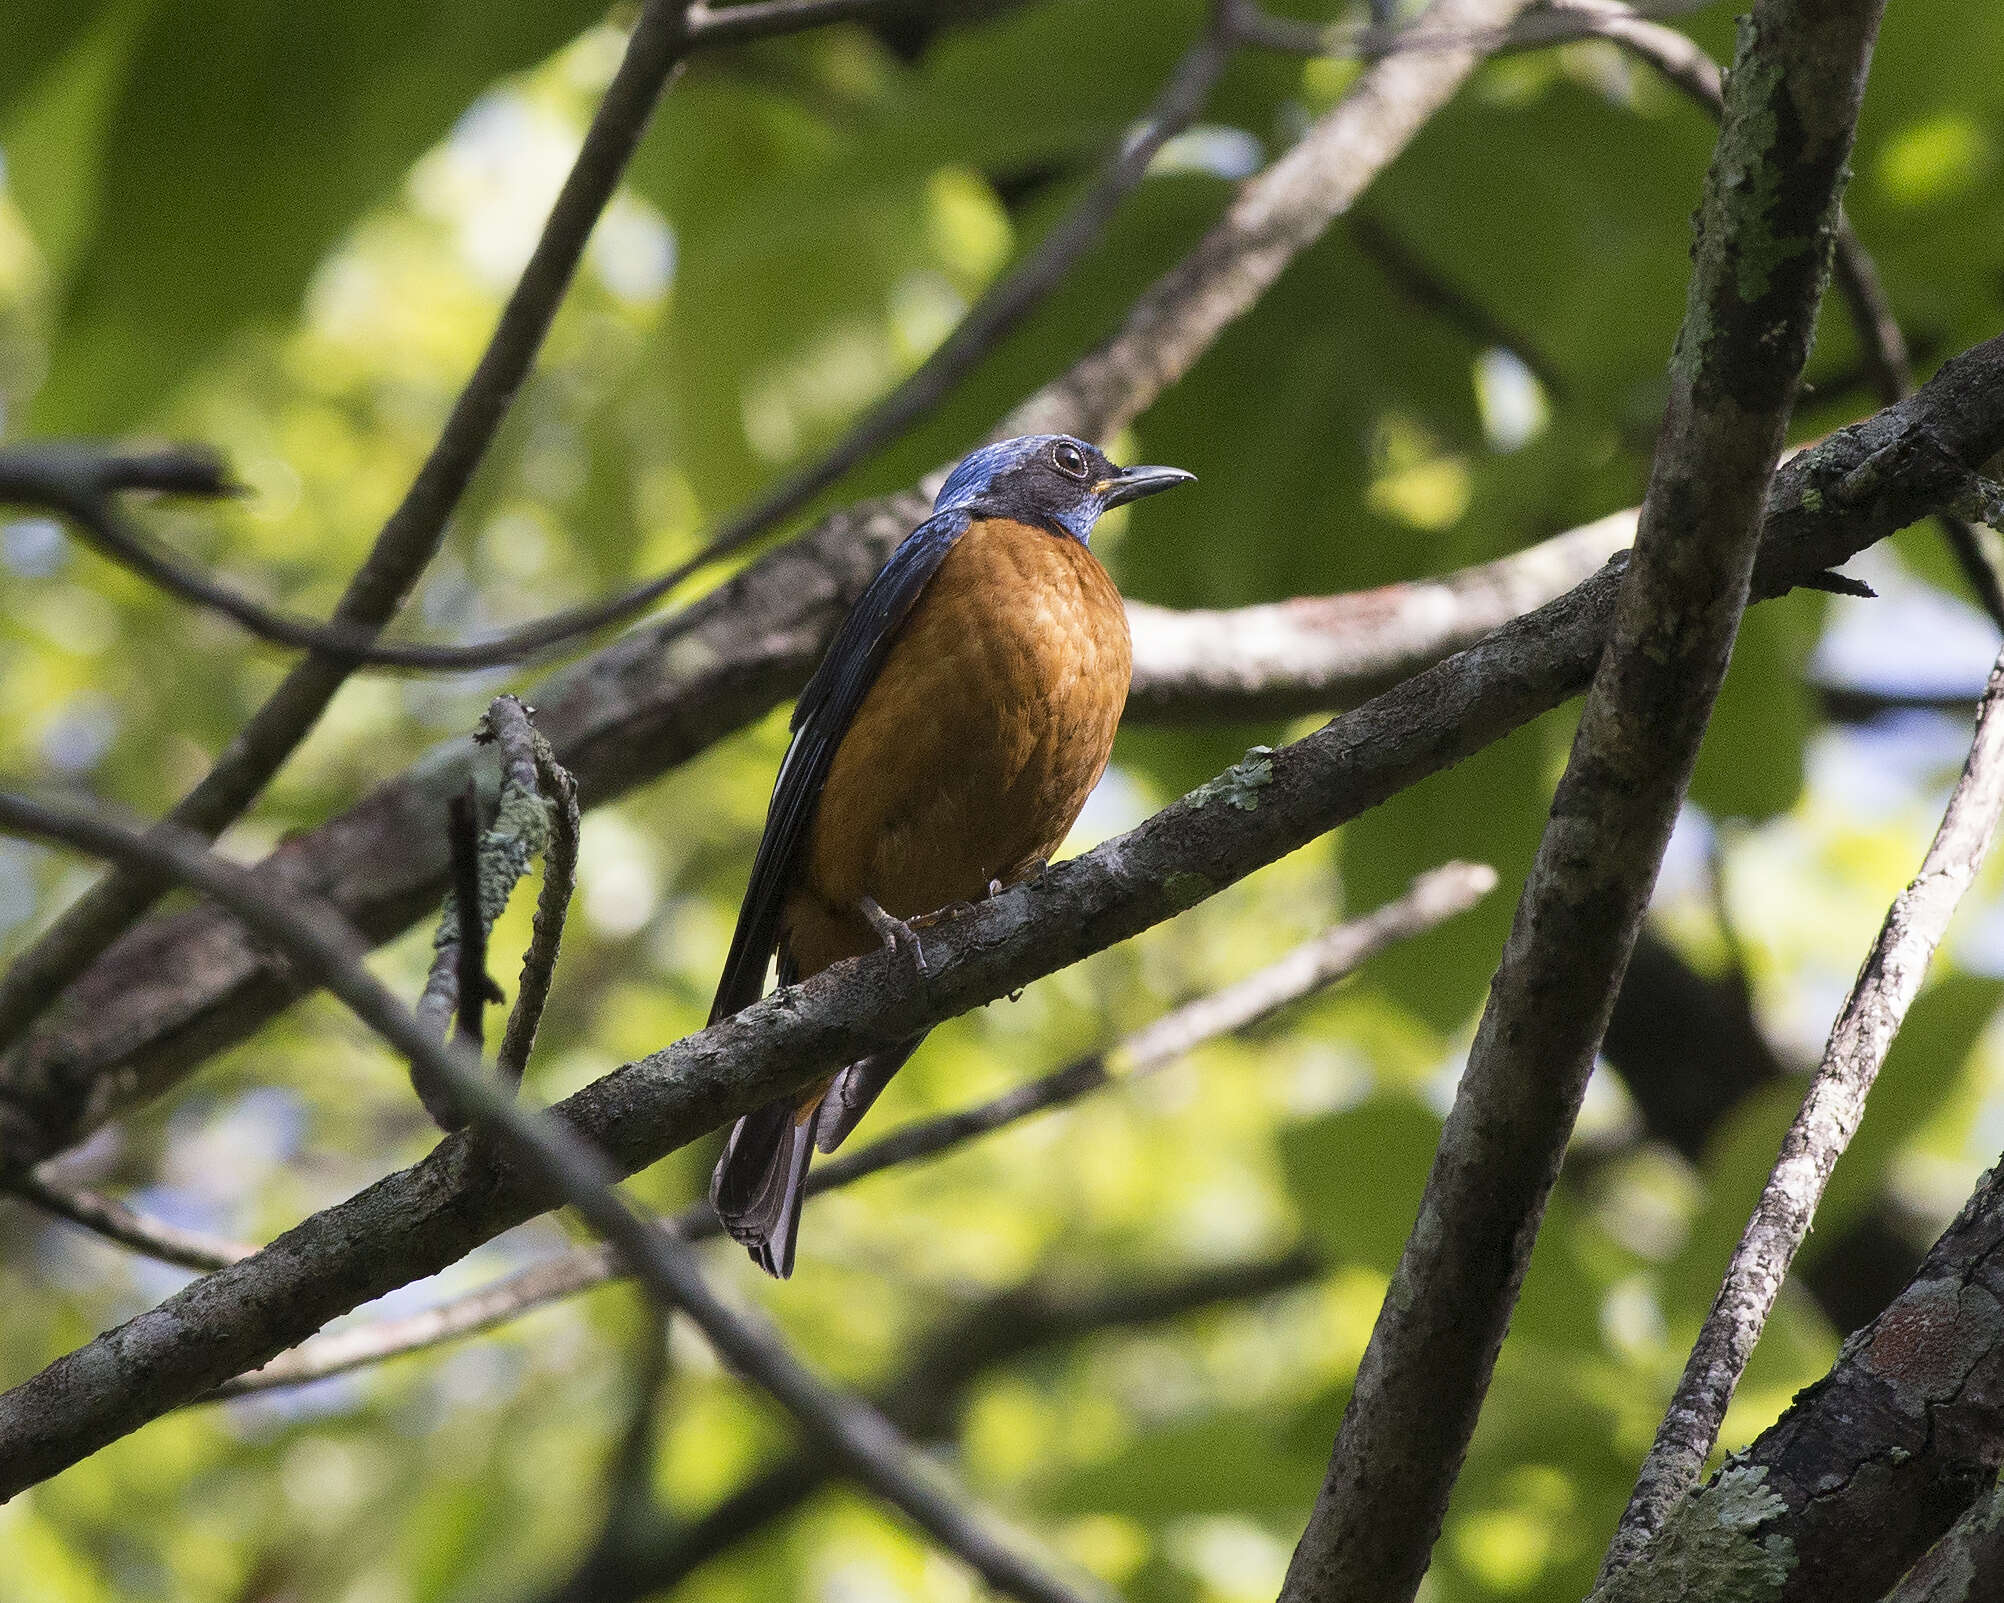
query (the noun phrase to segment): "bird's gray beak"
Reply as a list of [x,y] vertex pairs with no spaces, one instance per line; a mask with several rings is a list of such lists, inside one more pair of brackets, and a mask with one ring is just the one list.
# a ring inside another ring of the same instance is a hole
[[1195,475],[1177,468],[1162,466],[1136,466],[1125,469],[1112,479],[1103,481],[1094,486],[1105,508],[1116,507],[1182,484],[1195,481]]

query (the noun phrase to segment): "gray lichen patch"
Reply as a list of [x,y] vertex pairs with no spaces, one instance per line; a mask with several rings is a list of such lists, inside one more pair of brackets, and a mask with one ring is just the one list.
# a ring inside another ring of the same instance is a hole
[[1766,1468],[1731,1462],[1708,1488],[1685,1502],[1636,1566],[1620,1574],[1597,1598],[1619,1597],[1629,1603],[1680,1603],[1687,1599],[1731,1599],[1735,1603],[1765,1603],[1780,1596],[1797,1561],[1793,1541],[1778,1533],[1761,1534],[1765,1525],[1788,1514],[1788,1503],[1768,1484]]
[[1191,794],[1190,805],[1201,810],[1213,801],[1220,801],[1240,811],[1253,812],[1259,805],[1259,792],[1271,784],[1274,776],[1272,748],[1259,744],[1250,748],[1240,762]]

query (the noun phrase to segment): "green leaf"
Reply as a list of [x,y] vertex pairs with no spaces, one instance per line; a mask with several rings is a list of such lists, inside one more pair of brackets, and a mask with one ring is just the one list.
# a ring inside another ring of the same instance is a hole
[[415,8],[390,0],[303,7],[281,0],[187,0],[146,17],[132,44],[127,72],[110,107],[97,171],[77,180],[98,193],[87,240],[80,242],[35,422],[49,432],[105,433],[132,428],[243,324],[291,313],[322,254],[363,209],[392,195],[417,156],[444,136],[475,95],[499,76],[535,63],[600,15],[592,0],[455,1]]

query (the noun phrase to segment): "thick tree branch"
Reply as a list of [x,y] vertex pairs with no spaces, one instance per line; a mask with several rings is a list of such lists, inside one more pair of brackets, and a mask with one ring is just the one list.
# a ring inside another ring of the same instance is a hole
[[1783,1139],[1776,1164],[1736,1248],[1603,1565],[1603,1580],[1631,1561],[1653,1538],[1669,1511],[1699,1481],[1734,1393],[1837,1160],[1857,1129],[1868,1094],[1959,903],[1974,881],[2004,809],[2004,658],[1999,658],[1979,709],[1971,752],[1919,872],[1893,904],[1836,1023],[1800,1110]]
[[[927,945],[936,966],[921,994],[877,957],[847,963],[597,1082],[561,1104],[561,1115],[628,1173],[747,1111],[924,1024],[982,1004],[1166,918],[1555,706],[1585,685],[1609,637],[1624,564],[1616,562],[1584,585],[1285,749],[1260,753],[1126,834],[945,926]],[[442,1267],[543,1205],[535,1189],[477,1164],[464,1137],[451,1137],[418,1165],[303,1223],[253,1259],[209,1277],[0,1398],[0,1490],[17,1488],[301,1341],[338,1313]],[[1911,401],[1833,436],[1777,474],[1755,592],[1777,595],[1965,491],[1970,470],[2004,445],[2004,338],[1951,362]]]
[[[897,1165],[934,1157],[1038,1114],[1159,1069],[1210,1040],[1257,1026],[1288,1006],[1338,981],[1390,946],[1423,933],[1470,907],[1493,887],[1496,874],[1485,865],[1455,863],[1420,876],[1402,897],[1323,933],[1245,979],[1173,1010],[1106,1051],[1089,1054],[974,1106],[919,1121],[815,1168],[806,1182],[809,1196],[821,1195]],[[209,1395],[232,1396],[296,1385],[431,1347],[490,1328],[624,1274],[624,1265],[605,1248],[578,1247],[465,1296],[414,1315],[318,1336]],[[715,1211],[699,1202],[660,1224],[687,1241],[721,1235]]]
[[[870,501],[828,519],[689,609],[610,649],[536,696],[564,764],[578,774],[587,800],[614,793],[686,756],[797,689],[844,608],[927,507],[916,493]],[[1114,337],[1010,416],[1004,431],[1056,430],[1101,436],[1124,424],[1186,370],[1228,324],[1251,307],[1294,255],[1312,243],[1469,75],[1478,51],[1465,47],[1397,55],[1375,65],[1284,156],[1250,180],[1192,253],[1137,301]],[[0,1169],[23,1166],[68,1144],[119,1105],[153,1094],[237,1029],[283,1003],[289,988],[221,922],[208,925],[202,939],[163,920],[135,932],[99,984],[76,985],[60,1019],[0,1061]],[[363,932],[382,938],[435,904],[445,865],[436,845],[400,845],[391,855],[414,873],[387,888],[385,847],[414,838],[404,807],[434,808],[465,779],[462,771],[442,793],[427,788],[445,774],[434,765],[413,784],[380,793],[320,837],[357,847],[366,822],[393,824],[343,867],[349,889],[384,888],[389,894],[339,903]],[[116,876],[98,893],[85,897],[0,985],[0,1042],[82,972],[156,895]],[[174,821],[210,832],[245,806],[325,702],[315,702],[303,725],[287,712],[299,698],[283,689],[219,767],[255,781],[226,787],[225,806],[184,804]],[[1444,27],[1492,28],[1515,16],[1520,0],[1441,0],[1426,16]],[[300,871],[325,895],[330,864],[297,850],[277,872]],[[656,697],[614,733],[604,726],[651,679]],[[570,699],[585,727],[567,744],[555,712]],[[338,684],[346,665],[323,663],[312,685]],[[636,30],[627,65],[633,63],[656,3]],[[89,1040],[116,1044],[109,1062]],[[288,685],[314,670],[315,658],[296,669]]]
[[1872,1324],[1849,1339],[1830,1373],[1800,1395],[1784,1415],[1706,1485],[1677,1505],[1654,1542],[1594,1594],[1594,1603],[1683,1603],[1701,1576],[1705,1595],[1773,1603],[1873,1603],[1978,1499],[1991,1492],[2004,1451],[2004,1171],[1991,1170],[1929,1254],[1908,1287]]
[[1281,1592],[1286,1603],[1411,1599],[1423,1575],[1480,1408],[1540,1223],[1747,602],[1766,501],[1826,276],[1841,187],[1882,0],[1838,0],[1799,12],[1795,0],[1761,0],[1745,29],[1699,217],[1694,270],[1649,486],[1606,657],[1598,672],[1408,1241],[1366,1350],[1323,1486]]

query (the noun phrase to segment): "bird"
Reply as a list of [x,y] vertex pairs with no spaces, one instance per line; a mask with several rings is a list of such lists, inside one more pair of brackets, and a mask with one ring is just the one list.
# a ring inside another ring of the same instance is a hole
[[[713,1024],[759,1000],[774,955],[781,987],[801,981],[846,958],[895,947],[925,968],[918,928],[1036,876],[1061,844],[1107,764],[1131,677],[1131,645],[1122,597],[1088,545],[1096,522],[1107,510],[1195,479],[1185,470],[1156,466],[1117,467],[1093,444],[1066,434],[1040,434],[1002,440],[972,452],[945,478],[930,515],[905,537],[850,610],[797,702],[749,881],[709,1018]],[[775,1279],[792,1275],[805,1177],[814,1151],[833,1152],[924,1038],[922,1034],[872,1053],[803,1091],[771,1102],[735,1122],[714,1173],[710,1200],[724,1228]]]

